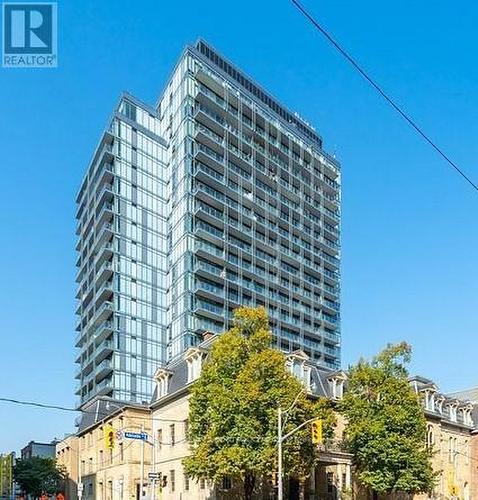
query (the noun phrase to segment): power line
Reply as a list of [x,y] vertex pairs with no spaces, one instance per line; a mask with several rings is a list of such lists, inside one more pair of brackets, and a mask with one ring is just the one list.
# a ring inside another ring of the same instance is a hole
[[[31,406],[43,409],[48,409],[94,415],[101,417],[95,423],[108,418],[113,415],[114,411],[107,413],[103,411],[89,410],[85,410],[57,405],[54,404],[40,403],[33,401],[21,400],[10,398],[0,397],[0,402],[8,403],[26,406]],[[179,423],[183,423],[185,420],[171,419],[164,419],[153,417],[130,416],[129,418],[139,420],[164,422]],[[116,410],[122,410],[128,406],[126,403],[124,408],[114,402],[110,402],[116,406]],[[141,409],[140,407],[131,407],[134,409],[136,408]],[[144,409],[148,409],[146,406]]]
[[57,405],[40,403],[37,402],[20,400],[9,398],[0,397],[0,402],[6,402],[14,404],[30,406],[33,406],[45,409],[54,409],[62,411],[70,411],[74,412],[81,411],[73,408],[70,408]]
[[297,0],[290,0],[295,6],[313,25],[327,40],[361,75],[382,97],[418,134],[465,180],[478,192],[478,185],[459,167],[457,163],[448,156],[406,112],[401,108],[361,66],[335,39]]

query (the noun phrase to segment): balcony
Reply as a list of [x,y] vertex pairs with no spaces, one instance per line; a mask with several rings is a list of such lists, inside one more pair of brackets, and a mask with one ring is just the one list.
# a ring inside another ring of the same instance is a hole
[[112,202],[112,201],[114,197],[113,186],[110,184],[105,184],[102,189],[98,192],[96,199],[97,200],[96,204],[96,208],[106,202]]
[[100,161],[99,165],[98,170],[102,169],[99,175],[97,182],[97,189],[105,184],[111,184],[113,180],[114,176],[114,157],[113,150],[112,146],[105,146]]
[[206,205],[198,205],[197,203],[195,210],[194,209],[195,221],[202,220],[209,224],[214,225],[218,225],[222,230],[224,227],[223,214],[221,211],[211,208]]
[[79,332],[81,331],[83,324],[82,326],[83,319],[81,316],[77,321],[75,327],[75,331]]
[[210,303],[200,300],[196,300],[193,312],[217,321],[218,320],[222,320],[224,316],[224,310],[223,306],[221,306]]
[[197,241],[196,240],[194,252],[199,256],[206,257],[207,259],[217,263],[222,264],[224,259],[224,250],[214,245]]
[[334,332],[322,331],[324,332],[320,332],[324,337],[326,340],[326,342],[330,342],[338,345],[339,343],[340,345],[340,336],[338,333]]
[[96,310],[95,317],[95,323],[98,323],[108,318],[112,315],[114,311],[114,307],[112,302],[104,302],[99,309]]
[[195,330],[200,333],[208,332],[212,332],[218,334],[223,333],[225,330],[223,322],[219,323],[211,322],[207,320],[196,318],[195,325]]
[[113,274],[113,265],[112,261],[105,261],[96,271],[96,287],[100,287],[103,282],[107,279],[110,279]]
[[200,180],[208,184],[212,183],[213,187],[220,190],[222,192],[225,190],[223,169],[219,172],[214,168],[203,163],[198,160],[196,160],[193,174],[195,178]]
[[112,340],[105,340],[96,348],[95,357],[97,365],[99,363],[112,354],[114,350],[114,344]]
[[196,123],[195,131],[194,136],[197,141],[202,144],[214,151],[218,154],[223,154],[224,150],[224,139],[222,135],[223,134],[219,134],[205,126],[201,125],[200,123]]
[[194,270],[197,275],[203,276],[209,279],[213,279],[221,283],[222,283],[226,275],[226,273],[223,267],[219,267],[208,263],[207,262],[198,260],[196,263]]
[[97,251],[103,243],[110,241],[114,233],[114,227],[112,223],[107,222],[102,225],[97,234],[96,239],[96,243],[93,251]]
[[78,372],[84,377],[82,378],[86,378],[93,370],[94,364],[93,366],[93,361],[91,360],[82,367],[78,369]]
[[106,395],[110,394],[113,390],[113,383],[112,378],[106,378],[96,384],[96,390],[98,395]]
[[108,300],[112,297],[113,293],[113,282],[109,281],[103,284],[96,292],[96,306],[97,308],[100,304],[106,300]]
[[114,214],[114,206],[113,202],[111,202],[107,201],[97,209],[97,226],[101,226],[104,222],[111,222],[112,219]]
[[114,251],[113,244],[112,242],[107,242],[103,244],[103,245],[99,250],[96,258],[96,262],[95,263],[97,267],[99,267],[106,261],[111,260]]
[[95,368],[95,380],[98,381],[102,380],[112,372],[114,368],[113,363],[113,361],[109,359],[105,359],[99,363]]
[[212,300],[217,300],[217,298],[224,298],[224,290],[222,286],[214,285],[215,284],[199,281],[195,282],[194,293],[196,294]]
[[217,134],[222,136],[224,133],[224,128],[226,125],[224,118],[220,114],[215,112],[210,108],[199,103],[196,107],[194,114],[195,120],[211,130]]
[[[81,328],[75,339],[75,347],[82,347],[85,343],[87,341],[89,332],[90,332],[90,328],[89,321],[85,321],[83,328]],[[82,315],[86,317],[86,314]]]
[[108,320],[98,325],[94,335],[96,345],[98,345],[111,335],[115,329],[113,320]]
[[[223,111],[225,107],[225,102],[224,98],[217,93],[212,91],[208,87],[201,83],[200,83],[198,87],[198,91],[196,95],[196,100],[201,103],[207,106],[213,106],[215,110],[219,113]],[[224,89],[219,87],[216,89],[222,94],[224,91]],[[212,86],[215,86],[215,83],[212,83]],[[212,82],[207,82],[210,84]]]
[[218,153],[204,144],[198,144],[195,153],[195,159],[204,164],[215,170],[221,171],[224,166],[224,156]]
[[216,228],[211,226],[209,227],[205,225],[202,221],[196,221],[194,229],[194,233],[195,235],[204,239],[212,241],[213,244],[222,244],[224,238],[224,234],[222,230]]

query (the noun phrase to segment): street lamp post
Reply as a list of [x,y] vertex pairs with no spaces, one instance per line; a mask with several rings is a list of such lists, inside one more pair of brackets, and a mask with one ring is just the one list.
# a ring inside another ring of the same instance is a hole
[[283,500],[283,486],[282,465],[282,444],[283,440],[282,437],[282,410],[279,405],[278,412],[278,500]]
[[309,419],[298,426],[288,433],[284,435],[282,434],[283,428],[283,416],[287,414],[296,404],[300,396],[305,391],[304,387],[297,395],[295,399],[292,403],[287,410],[283,411],[279,405],[278,410],[278,477],[278,500],[283,500],[283,462],[282,464],[283,456],[282,443],[296,432],[302,428],[316,419],[316,417]]

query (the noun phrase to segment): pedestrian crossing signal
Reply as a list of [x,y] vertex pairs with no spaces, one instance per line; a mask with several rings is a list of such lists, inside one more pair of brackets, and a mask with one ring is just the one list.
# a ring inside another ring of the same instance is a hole
[[105,447],[108,449],[113,450],[115,446],[115,432],[112,426],[107,424],[104,428],[104,435]]
[[322,420],[318,418],[311,422],[311,432],[312,444],[316,445],[318,444],[322,444],[323,440],[323,437]]

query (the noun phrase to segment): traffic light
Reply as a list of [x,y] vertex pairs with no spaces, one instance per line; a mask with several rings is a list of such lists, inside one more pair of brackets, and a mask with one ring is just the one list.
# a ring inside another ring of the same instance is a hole
[[161,486],[162,488],[166,488],[167,484],[167,476],[165,475],[163,475],[161,482]]
[[278,484],[278,475],[276,471],[273,471],[268,478],[268,483],[270,488],[277,488]]
[[278,474],[275,470],[272,474],[271,483],[272,481],[272,486],[273,488],[277,488],[278,484]]
[[115,432],[112,426],[107,424],[104,428],[104,435],[105,447],[111,450],[114,449],[115,445]]
[[311,422],[311,430],[312,444],[317,445],[317,444],[321,444],[323,440],[323,437],[322,420],[318,418]]

